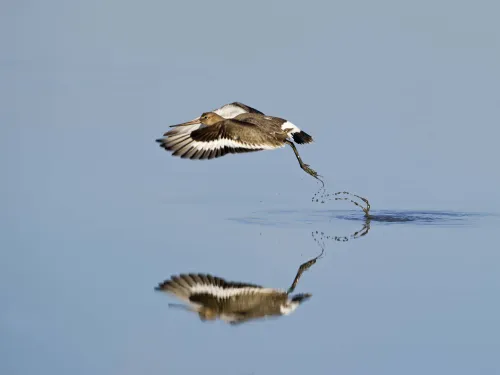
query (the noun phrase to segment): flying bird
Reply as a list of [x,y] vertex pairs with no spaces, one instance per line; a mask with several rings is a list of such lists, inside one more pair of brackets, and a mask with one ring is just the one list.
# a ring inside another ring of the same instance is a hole
[[191,121],[171,126],[175,129],[169,131],[164,134],[165,138],[157,139],[161,147],[171,152],[173,156],[191,159],[213,159],[232,153],[242,153],[276,149],[289,145],[294,152],[301,168],[307,173],[319,180],[323,183],[316,172],[303,162],[295,146],[294,142],[298,144],[307,144],[313,142],[313,138],[308,134],[289,121],[278,117],[268,116],[253,108],[238,102],[233,102],[210,112],[206,112]]

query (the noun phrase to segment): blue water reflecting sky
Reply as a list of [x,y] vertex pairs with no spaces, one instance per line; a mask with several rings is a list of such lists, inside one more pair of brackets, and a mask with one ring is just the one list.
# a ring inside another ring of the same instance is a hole
[[[0,13],[0,144],[1,192],[0,281],[0,374],[163,374],[167,373],[250,374],[300,373],[339,374],[498,374],[500,262],[496,241],[500,207],[500,175],[497,171],[500,112],[500,27],[497,20],[500,5],[490,2],[422,1],[412,4],[387,1],[350,3],[263,1],[249,3],[221,1],[204,2],[52,1],[5,2]],[[289,317],[232,327],[219,323],[201,323],[196,315],[168,308],[171,297],[152,291],[159,281],[179,272],[208,272],[233,280],[287,288],[300,264],[321,252],[311,233],[318,230],[328,236],[349,236],[363,227],[362,213],[346,202],[311,203],[319,184],[299,168],[291,149],[230,156],[210,161],[190,161],[171,157],[153,141],[173,125],[237,99],[269,114],[287,118],[313,136],[316,143],[298,148],[304,161],[324,176],[329,191],[350,190],[369,198],[375,215],[430,215],[431,221],[414,220],[396,224],[373,219],[368,235],[345,242],[325,239],[325,256],[302,277],[296,292],[311,292],[314,296]]]

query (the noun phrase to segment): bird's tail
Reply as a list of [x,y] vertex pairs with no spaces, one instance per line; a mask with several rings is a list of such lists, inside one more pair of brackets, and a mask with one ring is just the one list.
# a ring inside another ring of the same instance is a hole
[[310,135],[305,132],[301,130],[298,132],[296,132],[292,133],[293,140],[298,144],[305,144],[312,143],[313,141],[313,139]]

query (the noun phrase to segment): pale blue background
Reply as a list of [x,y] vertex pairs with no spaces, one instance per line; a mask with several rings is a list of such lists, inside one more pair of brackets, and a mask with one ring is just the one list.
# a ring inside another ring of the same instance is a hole
[[[500,374],[500,260],[497,239],[500,205],[499,141],[500,107],[500,5],[493,1],[352,1],[348,2],[236,1],[4,1],[0,7],[0,163],[2,174],[0,224],[0,374],[226,374]],[[172,274],[189,271],[209,272],[234,280],[287,288],[300,264],[320,252],[310,233],[319,229],[330,235],[348,235],[361,228],[362,221],[334,218],[353,207],[342,202],[319,205],[310,202],[319,185],[299,168],[291,149],[232,156],[210,161],[191,161],[173,158],[153,142],[170,126],[236,99],[270,114],[285,117],[314,136],[316,143],[298,148],[304,160],[325,177],[329,191],[347,189],[369,197],[374,210],[431,210],[482,214],[451,222],[438,215],[433,223],[386,224],[373,222],[368,236],[345,243],[328,241],[326,255],[302,279],[296,292],[313,292],[313,298],[289,317],[232,328],[219,322],[202,324],[196,316],[166,307],[172,298],[152,291],[155,285]]]

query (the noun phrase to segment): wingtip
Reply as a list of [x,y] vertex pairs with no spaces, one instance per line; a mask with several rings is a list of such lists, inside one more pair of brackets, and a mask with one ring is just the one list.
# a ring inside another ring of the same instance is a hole
[[164,291],[166,287],[170,283],[171,279],[168,279],[158,283],[154,288],[155,291]]

